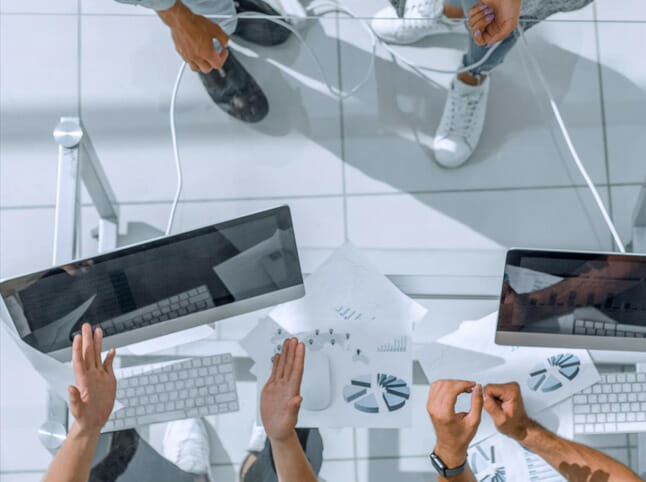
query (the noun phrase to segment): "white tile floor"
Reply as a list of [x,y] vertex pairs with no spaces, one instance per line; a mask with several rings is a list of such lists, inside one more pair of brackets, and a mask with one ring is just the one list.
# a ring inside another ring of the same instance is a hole
[[[179,95],[177,120],[186,177],[183,197],[174,228],[178,231],[286,202],[292,207],[305,270],[310,271],[347,237],[357,244],[387,273],[427,275],[436,280],[437,293],[492,293],[504,248],[513,245],[610,250],[613,246],[602,220],[571,161],[542,94],[535,97],[523,69],[521,48],[515,48],[494,75],[484,136],[471,161],[459,170],[442,170],[434,162],[427,145],[438,123],[450,76],[434,73],[431,85],[397,65],[380,49],[373,77],[357,95],[340,103],[329,95],[313,62],[294,39],[271,50],[237,42],[243,50],[237,55],[267,92],[271,107],[267,120],[251,127],[229,119],[210,102],[194,74],[187,73]],[[82,114],[121,206],[123,232],[129,222],[143,222],[163,230],[175,182],[167,119],[170,93],[179,62],[167,30],[149,10],[103,0],[28,1],[0,0],[0,278],[40,268],[51,263],[57,151],[50,134],[59,116]],[[632,212],[646,169],[641,143],[646,127],[646,70],[641,59],[646,20],[639,0],[600,0],[581,11],[558,15],[527,33],[530,46],[541,64],[581,155],[625,242],[630,239]],[[37,441],[36,429],[44,417],[44,385],[0,329],[0,482],[29,482],[40,479],[50,457]],[[370,430],[323,430],[326,458],[320,478],[329,481],[428,481],[428,463],[419,448],[426,435]],[[360,80],[371,57],[365,34],[352,19],[332,17],[307,23],[303,34],[320,58],[332,83],[348,88]],[[251,382],[241,382],[239,389],[247,402],[241,417],[215,417],[211,422],[219,437],[211,457],[219,481],[232,480],[244,455],[246,433],[240,436],[240,420],[250,427],[254,416],[255,390]],[[447,330],[456,322],[492,311],[495,301],[429,300],[430,318],[418,334],[420,343],[437,337],[434,320]],[[424,66],[455,67],[466,40],[457,34],[402,48],[406,56]],[[636,441],[622,436],[585,439],[627,463],[636,464]],[[226,339],[239,338],[254,325],[253,318],[222,323],[219,334]],[[83,254],[97,250],[88,230],[97,222],[92,207],[83,208]],[[347,0],[344,4],[369,17],[388,2]]]

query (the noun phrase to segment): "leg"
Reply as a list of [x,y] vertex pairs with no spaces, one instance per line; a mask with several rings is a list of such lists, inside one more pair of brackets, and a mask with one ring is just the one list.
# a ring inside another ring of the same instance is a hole
[[[490,81],[487,75],[490,71],[502,62],[517,40],[515,32],[495,47],[478,46],[473,40],[469,31],[469,45],[461,63],[463,67],[481,63],[458,75],[452,82],[439,127],[436,133],[433,145],[436,160],[441,166],[454,168],[463,165],[470,157],[479,141],[484,125]],[[478,0],[461,0],[461,5],[465,17]]]
[[[267,439],[264,449],[257,455],[256,460],[252,463],[244,465],[241,471],[241,482],[278,482],[270,443]],[[299,441],[314,472],[318,475],[322,464],[323,443],[318,429],[296,429]]]

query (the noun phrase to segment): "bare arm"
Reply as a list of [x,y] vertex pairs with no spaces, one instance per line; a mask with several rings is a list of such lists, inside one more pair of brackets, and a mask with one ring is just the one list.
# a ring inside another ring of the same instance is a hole
[[[437,440],[434,452],[449,469],[457,468],[466,461],[468,447],[476,432],[480,423],[483,403],[482,387],[473,382],[453,380],[441,380],[431,384],[427,405],[427,410],[436,431]],[[448,478],[438,477],[439,482],[476,482],[476,479],[468,465],[461,474]],[[472,393],[471,408],[470,412],[455,413],[455,406],[458,396],[462,393]]]
[[641,482],[640,478],[624,465],[599,451],[583,445],[562,438],[550,432],[528,417],[525,411],[519,387],[515,382],[502,385],[489,385],[485,387],[484,407],[491,416],[500,432],[516,440],[529,450],[536,453],[561,473],[569,482]]
[[[200,71],[207,73],[214,69],[218,69],[222,67],[227,59],[228,53],[226,46],[228,42],[228,36],[220,26],[203,16],[195,14],[179,0],[172,7],[166,10],[157,11],[158,15],[169,28],[177,51],[190,66],[193,71]],[[214,46],[213,39],[217,40],[221,47],[219,53]]]
[[527,432],[527,436],[520,443],[531,451],[536,453],[561,473],[568,481],[577,482],[614,482],[638,482],[642,480],[623,464],[599,451],[572,441],[564,439],[550,432],[538,424],[533,422]]
[[102,364],[101,360],[102,330],[98,328],[93,333],[89,324],[83,324],[82,335],[76,335],[73,342],[73,365],[77,386],[69,386],[70,408],[75,420],[70,432],[51,463],[44,477],[44,482],[84,482],[88,480],[92,462],[100,436],[100,431],[107,420],[114,404],[116,389],[116,381],[112,367],[115,351],[111,350]]
[[274,363],[272,373],[262,392],[261,399],[261,418],[271,444],[276,471],[280,482],[316,482],[317,478],[307,459],[298,439],[295,430],[302,398],[299,393],[303,373],[305,350],[305,346],[295,338],[291,338],[284,343],[282,353],[274,356]]

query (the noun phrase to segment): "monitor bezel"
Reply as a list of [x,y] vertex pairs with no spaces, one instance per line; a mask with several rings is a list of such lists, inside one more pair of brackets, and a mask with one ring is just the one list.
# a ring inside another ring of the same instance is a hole
[[[216,306],[210,309],[120,333],[103,336],[103,349],[117,348],[218,321],[297,299],[305,295],[305,291],[301,261],[296,251],[298,269],[300,276],[300,283],[289,287],[237,301]],[[217,230],[272,216],[286,216],[294,232],[294,242],[297,247],[296,235],[290,208],[286,204],[276,207],[260,211],[225,221],[204,226],[178,234],[160,237],[127,246],[105,253],[90,257],[76,259],[42,270],[6,279],[0,281],[0,287],[5,284],[49,272],[70,264],[112,259],[134,253],[143,249],[152,249]],[[53,351],[43,352],[64,363],[72,359],[72,346]],[[9,314],[12,323],[14,323],[4,301],[4,297],[0,293],[0,302],[4,311]]]
[[[495,338],[495,343],[499,345],[516,346],[549,347],[622,351],[646,352],[646,338],[636,338],[601,336],[515,332],[500,330],[500,315],[498,315]],[[507,251],[505,259],[505,267],[510,263],[517,265],[520,258],[527,255],[538,256],[542,254],[552,258],[567,258],[576,255],[589,259],[597,259],[601,257],[607,260],[609,255],[630,258],[643,258],[646,262],[646,255],[638,253],[625,253],[592,251],[536,249],[524,248],[512,248]],[[502,276],[500,289],[499,306],[502,298],[503,286]]]

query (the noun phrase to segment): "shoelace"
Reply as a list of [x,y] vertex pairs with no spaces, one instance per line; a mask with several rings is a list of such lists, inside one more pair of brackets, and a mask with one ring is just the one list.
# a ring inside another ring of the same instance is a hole
[[467,138],[473,121],[475,113],[479,105],[481,94],[465,95],[461,95],[454,90],[450,94],[452,97],[451,106],[452,108],[450,118],[449,127],[449,131],[462,137]]

